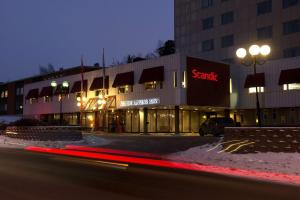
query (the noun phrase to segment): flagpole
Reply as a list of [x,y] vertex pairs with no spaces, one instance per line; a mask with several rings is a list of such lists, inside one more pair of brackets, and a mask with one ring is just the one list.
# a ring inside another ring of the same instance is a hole
[[80,124],[81,128],[83,124],[83,98],[84,82],[84,67],[83,58],[83,54],[81,57],[81,85],[80,100]]

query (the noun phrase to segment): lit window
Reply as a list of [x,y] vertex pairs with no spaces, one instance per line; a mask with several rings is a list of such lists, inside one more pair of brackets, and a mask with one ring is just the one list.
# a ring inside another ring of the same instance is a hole
[[118,94],[125,94],[133,91],[133,87],[130,85],[126,85],[124,86],[120,86],[118,89]]
[[182,74],[182,88],[186,88],[187,86],[187,82],[186,79],[187,81],[186,76],[186,72],[185,70]]
[[283,90],[300,90],[300,83],[294,83],[290,84],[284,84],[283,86]]
[[44,96],[44,103],[49,102],[51,102],[51,98],[48,96]]
[[145,85],[145,89],[148,90],[156,89],[156,88],[160,87],[161,90],[163,86],[162,83],[163,82],[158,82],[154,81],[152,82],[146,82]]
[[[250,94],[255,93],[256,93],[256,87],[251,87],[250,89],[249,87],[249,92]],[[259,93],[264,93],[264,87],[257,87],[258,94]]]
[[173,87],[176,88],[177,88],[177,73],[175,70],[173,73]]
[[29,101],[30,104],[37,103],[38,101],[38,99],[34,98],[30,98]]
[[232,94],[232,79],[230,77],[230,83],[229,81],[230,85],[230,94]]

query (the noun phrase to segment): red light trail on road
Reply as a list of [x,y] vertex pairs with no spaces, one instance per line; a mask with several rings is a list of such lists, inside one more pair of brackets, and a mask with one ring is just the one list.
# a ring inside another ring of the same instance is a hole
[[125,156],[107,154],[90,152],[79,151],[60,149],[29,146],[24,149],[26,150],[36,152],[53,154],[71,156],[100,160],[119,162],[126,163],[153,166],[166,168],[179,169],[189,170],[193,171],[204,172],[233,176],[264,180],[273,181],[291,184],[300,184],[300,176],[284,174],[264,172],[259,171],[238,169],[234,168],[230,168],[215,166],[203,165],[199,164],[187,163],[173,161],[163,160],[158,160],[146,158],[141,158]]
[[150,153],[142,152],[137,152],[121,150],[106,148],[91,147],[81,146],[72,145],[69,145],[65,146],[65,149],[70,150],[83,151],[88,152],[103,153],[116,154],[121,155],[125,155],[139,157],[145,157],[149,158],[162,159],[162,157],[158,155]]

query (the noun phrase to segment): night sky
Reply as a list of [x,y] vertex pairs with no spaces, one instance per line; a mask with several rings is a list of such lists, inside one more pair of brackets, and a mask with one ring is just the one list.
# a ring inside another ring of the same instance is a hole
[[80,58],[83,53],[86,65],[92,65],[97,62],[101,62],[102,48],[105,48],[107,64],[111,64],[115,60],[123,61],[124,57],[129,54],[139,54],[144,55],[149,52],[153,51],[158,45],[159,40],[174,39],[173,28],[173,0],[0,0],[0,65],[1,69],[0,78],[0,82],[4,82],[39,74],[39,65],[46,66],[50,63],[57,69],[61,67],[67,68],[80,65]]

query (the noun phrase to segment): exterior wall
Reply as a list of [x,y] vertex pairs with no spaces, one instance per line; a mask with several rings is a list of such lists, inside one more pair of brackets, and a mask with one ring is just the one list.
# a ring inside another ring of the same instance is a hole
[[[183,98],[186,89],[181,89],[180,85],[180,72],[185,69],[180,67],[180,58],[179,54],[174,54],[174,55],[162,57],[157,59],[149,60],[128,64],[112,67],[106,67],[106,76],[109,76],[109,85],[110,87],[108,96],[112,96],[116,95],[116,109],[120,108],[120,101],[127,100],[154,98],[160,98],[160,106],[172,106],[181,104],[185,104],[186,98]],[[144,84],[139,84],[138,82],[142,72],[146,68],[156,67],[157,66],[164,66],[164,77],[163,88],[147,91],[144,88]],[[24,115],[33,117],[34,116],[38,117],[43,114],[59,113],[59,102],[56,96],[53,96],[53,101],[47,103],[43,103],[43,99],[39,98],[39,103],[30,104],[27,100],[24,106]],[[130,71],[134,71],[134,82],[133,91],[126,94],[118,94],[117,89],[112,87],[115,76],[119,73],[127,72]],[[56,80],[58,84],[66,80],[70,83],[70,90],[72,87],[74,82],[81,80],[81,74],[69,76],[60,78],[38,82],[25,85],[24,94],[26,95],[30,89],[37,88],[41,89],[50,85],[51,81]],[[69,113],[78,112],[80,111],[74,94],[70,94],[63,102],[63,113]],[[104,75],[102,69],[85,73],[84,76],[88,81],[88,89],[89,89],[94,79]],[[172,75],[173,71],[177,71],[178,75],[178,87],[174,89]],[[95,97],[95,91],[89,91],[87,97],[91,98]]]
[[[249,1],[241,0],[231,0],[229,1],[213,0],[213,6],[208,8],[201,8],[201,0],[175,0],[175,37],[177,52],[186,53],[196,57],[199,57],[211,60],[231,60],[235,58],[235,53],[236,49],[242,46],[247,47],[251,44],[256,43],[260,44],[261,43],[268,44],[272,47],[272,59],[278,59],[283,58],[283,50],[292,47],[299,46],[300,42],[300,32],[287,35],[283,35],[283,22],[284,22],[300,18],[300,4],[283,9],[281,0],[272,0],[272,12],[257,16],[257,9],[256,4],[264,0],[253,0]],[[257,41],[257,29],[265,26],[273,26],[273,34],[272,39]],[[234,45],[227,48],[221,48],[221,37],[232,34],[234,35]],[[221,15],[232,10],[234,13],[234,22],[226,25],[221,25]],[[214,39],[214,51],[202,52],[202,42],[209,39]],[[202,28],[202,19],[214,16],[214,25],[212,29],[204,30]]]

